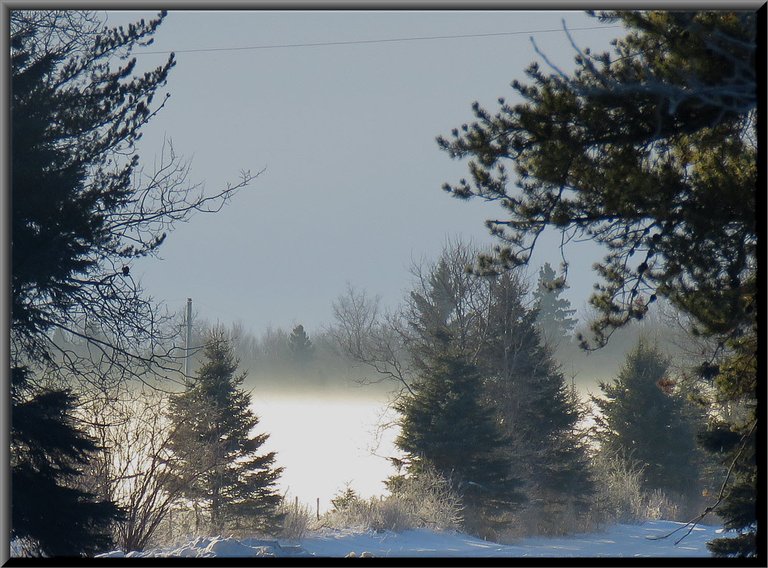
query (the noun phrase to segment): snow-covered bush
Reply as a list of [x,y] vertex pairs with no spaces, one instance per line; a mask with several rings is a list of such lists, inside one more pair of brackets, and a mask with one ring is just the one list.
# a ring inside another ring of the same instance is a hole
[[398,532],[414,528],[419,526],[411,509],[398,498],[389,497],[382,499],[371,498],[370,502],[371,506],[369,510],[369,527],[377,532],[388,531]]

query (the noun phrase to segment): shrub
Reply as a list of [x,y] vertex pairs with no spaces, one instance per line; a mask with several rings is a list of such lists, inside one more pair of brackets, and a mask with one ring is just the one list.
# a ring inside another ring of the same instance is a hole
[[345,490],[339,493],[331,500],[334,510],[339,511],[350,507],[359,502],[360,498],[356,491],[347,483]]
[[652,519],[675,519],[679,509],[664,492],[657,489],[649,493],[642,490],[643,468],[641,464],[622,453],[609,454],[605,452],[597,452],[594,462],[597,491],[592,513],[593,518],[600,522],[613,522],[632,523]]
[[312,522],[312,513],[310,507],[305,504],[300,504],[297,500],[292,503],[288,503],[284,498],[279,508],[278,513],[283,516],[283,523],[282,528],[279,534],[280,538],[295,540],[303,538],[309,529]]
[[462,515],[461,498],[450,487],[449,482],[435,472],[430,471],[415,477],[397,478],[397,482],[390,485],[390,494],[386,497],[366,499],[361,498],[355,491],[348,487],[331,500],[335,508],[324,515],[322,525],[335,528],[353,528],[380,532],[388,530],[397,532],[410,529],[425,527],[440,530],[452,530],[461,527]]
[[415,526],[433,528],[441,530],[452,530],[461,527],[463,519],[463,509],[461,496],[452,489],[450,482],[434,470],[429,469],[416,476],[400,478],[397,483],[391,485],[391,495],[388,499],[400,501],[405,509],[411,512]]

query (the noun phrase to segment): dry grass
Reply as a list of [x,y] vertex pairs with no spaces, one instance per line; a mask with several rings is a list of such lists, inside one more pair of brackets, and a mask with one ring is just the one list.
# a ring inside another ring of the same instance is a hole
[[609,522],[632,523],[657,519],[675,519],[678,514],[678,506],[660,490],[655,490],[649,493],[642,489],[643,468],[625,456],[598,454],[594,460],[597,489],[592,515],[603,523]]
[[400,531],[422,527],[440,530],[450,530],[460,528],[462,520],[461,498],[452,491],[447,480],[432,472],[404,480],[398,490],[385,497],[380,498],[362,499],[346,491],[343,499],[336,501],[336,507],[324,515],[321,521],[322,525],[337,528],[353,528],[363,530],[386,531]]

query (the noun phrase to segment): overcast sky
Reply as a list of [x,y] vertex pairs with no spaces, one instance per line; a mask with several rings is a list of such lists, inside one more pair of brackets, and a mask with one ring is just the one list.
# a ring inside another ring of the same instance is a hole
[[[381,296],[385,304],[394,307],[409,287],[409,266],[414,259],[434,259],[449,236],[473,239],[480,246],[493,244],[483,220],[503,215],[498,207],[478,201],[460,202],[442,191],[441,185],[467,175],[466,164],[452,160],[435,144],[435,137],[471,120],[471,103],[476,100],[493,110],[500,95],[515,101],[510,84],[537,57],[530,36],[555,64],[571,69],[575,51],[561,30],[563,19],[579,45],[603,51],[622,30],[604,25],[603,29],[577,30],[601,24],[579,12],[336,12],[171,12],[156,34],[155,44],[136,53],[176,50],[178,62],[169,77],[170,101],[146,129],[138,151],[149,168],[165,137],[172,139],[177,152],[192,160],[191,180],[203,182],[211,192],[237,179],[240,169],[267,170],[217,215],[198,215],[171,233],[158,258],[137,262],[133,269],[151,295],[176,310],[191,296],[199,315],[213,322],[240,321],[257,334],[269,324],[288,328],[300,322],[311,331],[332,321],[331,302],[350,284]],[[569,298],[575,308],[583,309],[595,277],[588,267],[599,257],[591,244],[570,250]],[[494,33],[522,32],[516,35],[322,46],[184,52],[190,50]],[[541,241],[530,270],[533,276],[544,261],[560,263],[555,239]],[[166,55],[140,54],[140,65],[158,65]],[[148,13],[110,13],[110,23],[122,22]]]

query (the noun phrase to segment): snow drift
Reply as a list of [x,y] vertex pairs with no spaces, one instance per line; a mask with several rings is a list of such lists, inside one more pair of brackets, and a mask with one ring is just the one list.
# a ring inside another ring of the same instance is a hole
[[113,551],[97,556],[106,558],[121,557],[343,557],[351,555],[381,557],[702,557],[711,556],[705,544],[720,534],[722,529],[705,525],[696,526],[679,544],[674,544],[691,528],[681,523],[666,521],[649,521],[636,525],[619,524],[608,527],[603,532],[556,538],[527,538],[511,545],[489,542],[457,532],[437,532],[425,529],[408,530],[401,533],[326,529],[311,533],[303,539],[294,541],[282,541],[251,538],[200,537],[175,547],[159,548],[138,552]]

